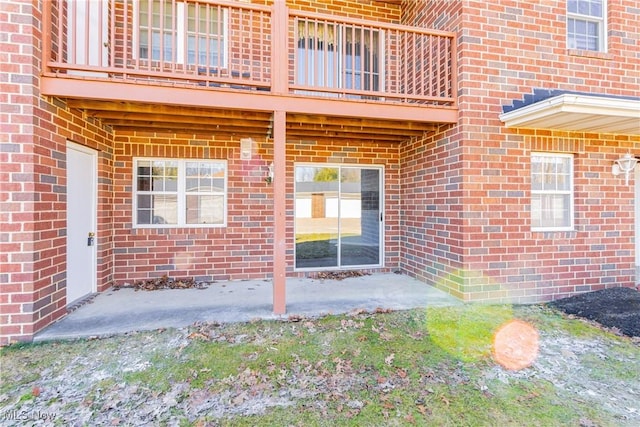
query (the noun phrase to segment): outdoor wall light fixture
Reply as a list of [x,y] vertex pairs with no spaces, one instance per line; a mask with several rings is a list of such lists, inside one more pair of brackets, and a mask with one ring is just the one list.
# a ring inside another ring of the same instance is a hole
[[266,179],[265,177],[265,181],[268,183],[272,183],[273,181],[274,175],[273,166],[274,168],[273,161],[268,167],[268,173]]
[[630,174],[634,169],[636,165],[638,160],[629,153],[627,153],[622,157],[614,161],[614,163],[612,166],[612,173],[614,176],[618,176],[621,174],[625,174],[625,182],[628,187],[629,183],[629,178]]

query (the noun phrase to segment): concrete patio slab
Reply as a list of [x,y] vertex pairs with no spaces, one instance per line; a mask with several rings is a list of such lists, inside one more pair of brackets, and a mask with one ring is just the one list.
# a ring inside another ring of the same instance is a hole
[[274,315],[272,311],[272,280],[256,280],[213,283],[204,289],[188,289],[139,291],[129,288],[111,289],[101,294],[36,335],[33,341],[41,341],[111,335],[135,331],[188,326],[196,322],[218,322],[223,323],[248,321],[256,319],[285,319],[293,315],[312,317],[329,314],[342,314],[357,309],[374,310],[378,308],[397,310],[435,306],[459,305],[463,303],[448,294],[424,283],[404,275],[394,274],[374,274],[365,276],[334,280],[287,278],[287,315]]

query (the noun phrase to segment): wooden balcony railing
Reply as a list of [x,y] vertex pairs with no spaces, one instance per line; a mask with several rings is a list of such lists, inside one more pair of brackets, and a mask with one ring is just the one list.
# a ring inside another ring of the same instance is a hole
[[304,12],[287,8],[282,1],[270,7],[237,2],[209,0],[106,0],[89,2],[82,0],[45,1],[44,44],[44,75],[75,78],[108,79],[155,84],[198,86],[204,89],[227,88],[306,96],[318,96],[391,102],[421,103],[450,106],[455,104],[456,41],[453,33]]

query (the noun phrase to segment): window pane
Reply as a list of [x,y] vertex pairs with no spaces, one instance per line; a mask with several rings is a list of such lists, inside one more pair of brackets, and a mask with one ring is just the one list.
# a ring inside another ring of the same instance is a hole
[[177,163],[173,162],[158,161],[154,161],[151,173],[152,175],[152,191],[166,191],[177,192],[177,182],[178,170]]
[[296,166],[295,171],[295,206],[296,268],[361,266],[366,265],[376,265],[380,263],[380,201],[381,195],[380,182],[381,170],[355,167]]
[[585,50],[598,51],[603,49],[602,40],[605,29],[604,12],[604,6],[602,0],[571,0],[567,2],[567,12],[574,15],[568,17],[567,24],[567,38],[568,48]]
[[[213,6],[201,5],[198,8],[193,4],[188,5],[187,28],[187,63],[192,64],[214,66],[218,65],[223,67],[225,58],[221,48],[225,29],[224,22],[219,19],[219,16],[224,16],[224,13],[219,13],[219,9]],[[196,19],[196,12],[198,15]]]
[[177,196],[173,195],[138,195],[137,200],[137,223],[141,225],[156,224],[177,224]]
[[178,224],[177,195],[152,195],[153,206],[152,209],[153,215],[152,219],[154,224]]
[[137,225],[167,224],[174,225],[196,224],[217,225],[223,225],[225,221],[226,206],[225,163],[220,161],[212,162],[202,161],[162,160],[138,160],[136,164],[136,181]]
[[[188,31],[193,32],[199,32],[205,34],[205,33],[218,35],[221,34],[222,28],[222,22],[219,22],[218,17],[218,8],[214,6],[208,7],[205,5],[200,5],[197,10],[198,14],[198,18],[196,21],[196,5],[192,4],[189,4],[188,9]],[[207,20],[207,13],[209,18]]]
[[375,169],[351,168],[345,167],[341,169],[340,216],[340,243],[341,253],[340,262],[341,266],[354,265],[370,265],[379,264],[380,260],[380,187],[380,170]]
[[339,174],[337,168],[325,167],[312,167],[302,166],[296,168],[295,222],[296,232],[296,268],[321,267],[338,267],[339,208]]
[[572,158],[567,156],[554,156],[532,155],[531,178],[531,215],[533,228],[563,228],[570,227],[572,223]]
[[221,163],[204,163],[186,162],[186,171],[185,175],[187,181],[186,192],[224,192],[225,165]]
[[589,10],[590,8],[589,1],[585,0],[578,0],[577,11],[577,13],[585,15],[589,15]]
[[532,227],[541,228],[567,227],[571,225],[570,218],[570,195],[554,195],[534,194],[532,197],[531,211],[532,215]]
[[218,195],[186,195],[186,220],[187,224],[224,224],[224,196]]

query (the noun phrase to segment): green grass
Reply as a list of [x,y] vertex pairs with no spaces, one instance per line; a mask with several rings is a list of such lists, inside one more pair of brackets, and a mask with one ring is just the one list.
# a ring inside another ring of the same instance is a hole
[[[517,426],[592,425],[626,425],[605,407],[570,393],[545,379],[503,371],[491,358],[491,341],[498,327],[516,317],[527,321],[542,333],[562,334],[570,339],[599,340],[608,354],[586,352],[578,357],[591,378],[605,385],[614,380],[636,385],[640,379],[640,353],[637,344],[579,320],[567,319],[554,311],[536,306],[528,307],[467,305],[459,307],[306,319],[298,322],[260,322],[204,327],[187,331],[152,332],[103,339],[14,346],[1,349],[0,410],[46,408],[90,408],[99,411],[118,411],[118,416],[132,416],[152,398],[163,408],[157,420],[158,424],[251,426],[260,425],[331,426],[426,425],[476,426],[491,425]],[[221,399],[219,403],[238,407],[257,398],[276,400],[285,396],[288,404],[262,407],[257,414],[233,415],[228,409],[222,419],[209,410],[197,412],[187,405],[200,395]],[[57,388],[69,371],[77,381],[74,396],[46,392]],[[179,346],[173,338],[194,333]],[[32,394],[33,386],[41,386],[44,391],[38,397]],[[177,393],[169,406],[165,401],[172,392]],[[494,372],[502,372],[508,381],[498,379]]]

